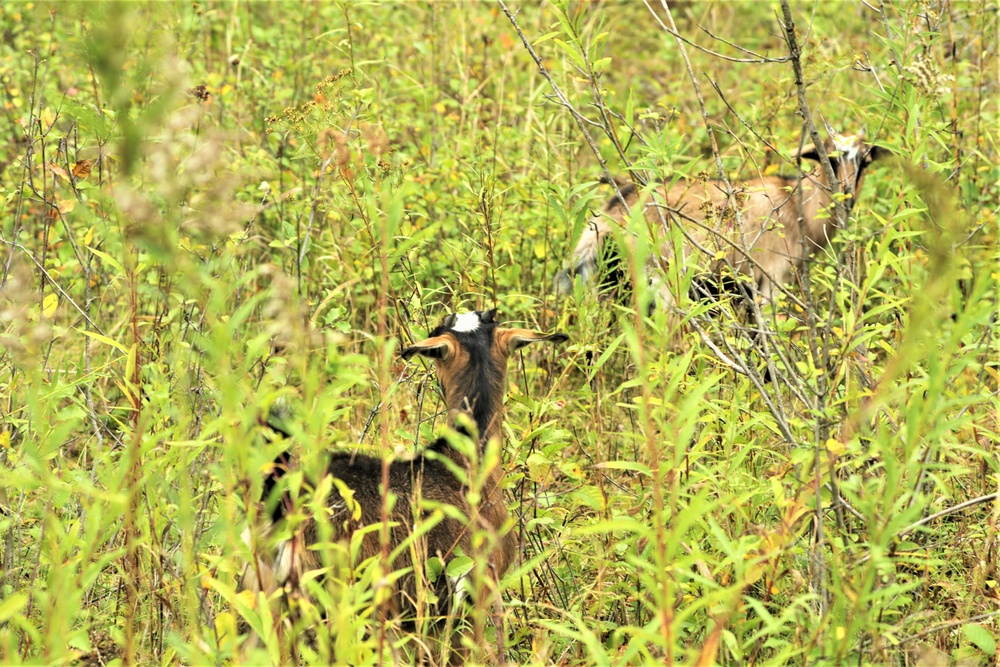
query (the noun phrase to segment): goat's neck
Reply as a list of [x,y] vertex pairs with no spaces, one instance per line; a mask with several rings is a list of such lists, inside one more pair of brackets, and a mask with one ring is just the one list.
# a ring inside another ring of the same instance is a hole
[[457,390],[446,394],[446,403],[451,424],[457,427],[456,418],[458,414],[463,413],[475,422],[481,446],[490,439],[500,435],[502,428],[502,418],[503,388],[506,384],[506,373],[501,373],[489,387],[477,392],[472,387],[467,391]]
[[[502,419],[503,389],[506,385],[506,368],[501,369],[489,369],[477,376],[454,378],[455,382],[445,385],[445,401],[448,412],[449,425],[461,432],[467,432],[459,415],[463,415],[475,423],[478,436],[477,447],[479,455],[483,453],[486,444],[491,439],[502,434]],[[433,448],[464,467],[469,465],[467,457],[454,449],[443,439],[438,439]]]
[[824,170],[820,169],[803,178],[803,192],[802,221],[805,237],[821,247],[834,238],[839,228],[837,221],[837,215],[834,205],[833,195],[840,192],[840,183],[831,186],[828,181]]

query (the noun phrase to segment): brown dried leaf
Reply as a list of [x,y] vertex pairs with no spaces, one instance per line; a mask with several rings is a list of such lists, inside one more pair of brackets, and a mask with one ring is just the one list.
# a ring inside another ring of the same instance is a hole
[[85,179],[93,170],[94,161],[89,159],[84,159],[75,163],[72,168],[72,173],[75,178],[80,179]]

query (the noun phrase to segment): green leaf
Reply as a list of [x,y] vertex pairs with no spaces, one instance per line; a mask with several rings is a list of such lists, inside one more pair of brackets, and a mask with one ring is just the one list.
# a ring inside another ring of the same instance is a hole
[[562,40],[554,39],[555,43],[559,46],[562,51],[572,63],[582,71],[586,72],[586,64],[583,58],[574,45],[572,45]]
[[534,41],[533,45],[537,48],[537,46],[545,42],[550,40],[560,33],[559,31],[552,31],[540,37]]
[[14,594],[7,598],[2,602],[0,602],[0,623],[4,623],[20,612],[27,602],[27,596],[24,594]]
[[996,641],[988,630],[979,625],[971,624],[965,624],[963,627],[963,633],[966,639],[984,653],[991,656],[996,653]]
[[429,581],[437,581],[438,578],[445,569],[444,563],[440,557],[435,556],[428,559],[425,565],[428,578]]
[[469,556],[459,556],[449,561],[446,568],[447,577],[455,578],[463,576],[469,572],[474,567],[474,561]]
[[598,469],[619,470],[623,470],[637,472],[646,475],[651,475],[650,467],[639,462],[627,461],[609,461],[596,464],[594,467]]
[[88,250],[102,259],[116,269],[118,273],[124,275],[125,272],[121,264],[107,254],[90,246],[86,246]]

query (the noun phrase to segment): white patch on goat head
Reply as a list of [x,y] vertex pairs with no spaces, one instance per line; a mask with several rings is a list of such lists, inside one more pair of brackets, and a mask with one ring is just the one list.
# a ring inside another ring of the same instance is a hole
[[861,141],[859,137],[855,136],[838,135],[834,136],[834,147],[842,156],[841,161],[845,163],[849,162],[853,163],[857,161],[861,147]]
[[478,312],[470,312],[466,313],[458,314],[451,329],[456,332],[468,333],[476,331],[481,323]]

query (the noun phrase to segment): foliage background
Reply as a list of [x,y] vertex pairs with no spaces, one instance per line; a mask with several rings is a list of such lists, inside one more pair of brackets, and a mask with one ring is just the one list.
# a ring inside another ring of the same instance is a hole
[[[597,158],[497,4],[471,2],[262,4],[209,2],[128,4],[12,3],[2,4],[0,151],[3,352],[0,361],[0,659],[5,663],[278,661],[288,650],[277,637],[238,659],[237,618],[263,624],[266,613],[234,604],[242,530],[260,492],[259,471],[276,453],[260,434],[260,419],[276,401],[292,406],[294,447],[308,463],[332,447],[364,447],[404,456],[432,433],[439,404],[428,368],[398,362],[395,352],[452,310],[498,306],[505,321],[571,334],[570,347],[524,354],[508,387],[505,481],[525,564],[502,581],[505,604],[476,660],[542,664],[767,663],[986,664],[997,660],[998,324],[997,4],[907,1],[792,4],[813,115],[849,133],[861,129],[899,157],[874,168],[835,253],[812,266],[804,308],[781,303],[762,325],[775,334],[770,384],[731,371],[702,340],[647,309],[642,285],[628,305],[599,301],[582,289],[560,301],[549,287],[588,217],[605,198]],[[612,173],[654,179],[680,173],[714,175],[711,143],[676,41],[652,16],[668,19],[658,3],[568,1],[510,7],[556,84],[586,123]],[[676,2],[670,7],[680,35],[729,59],[687,46],[725,167],[733,177],[796,170],[789,157],[802,133],[790,63],[755,63],[733,44],[773,58],[787,55],[777,3]],[[361,614],[331,617],[349,642],[319,648],[312,661],[360,664],[389,659]],[[711,340],[743,350],[736,319],[687,304]]]

